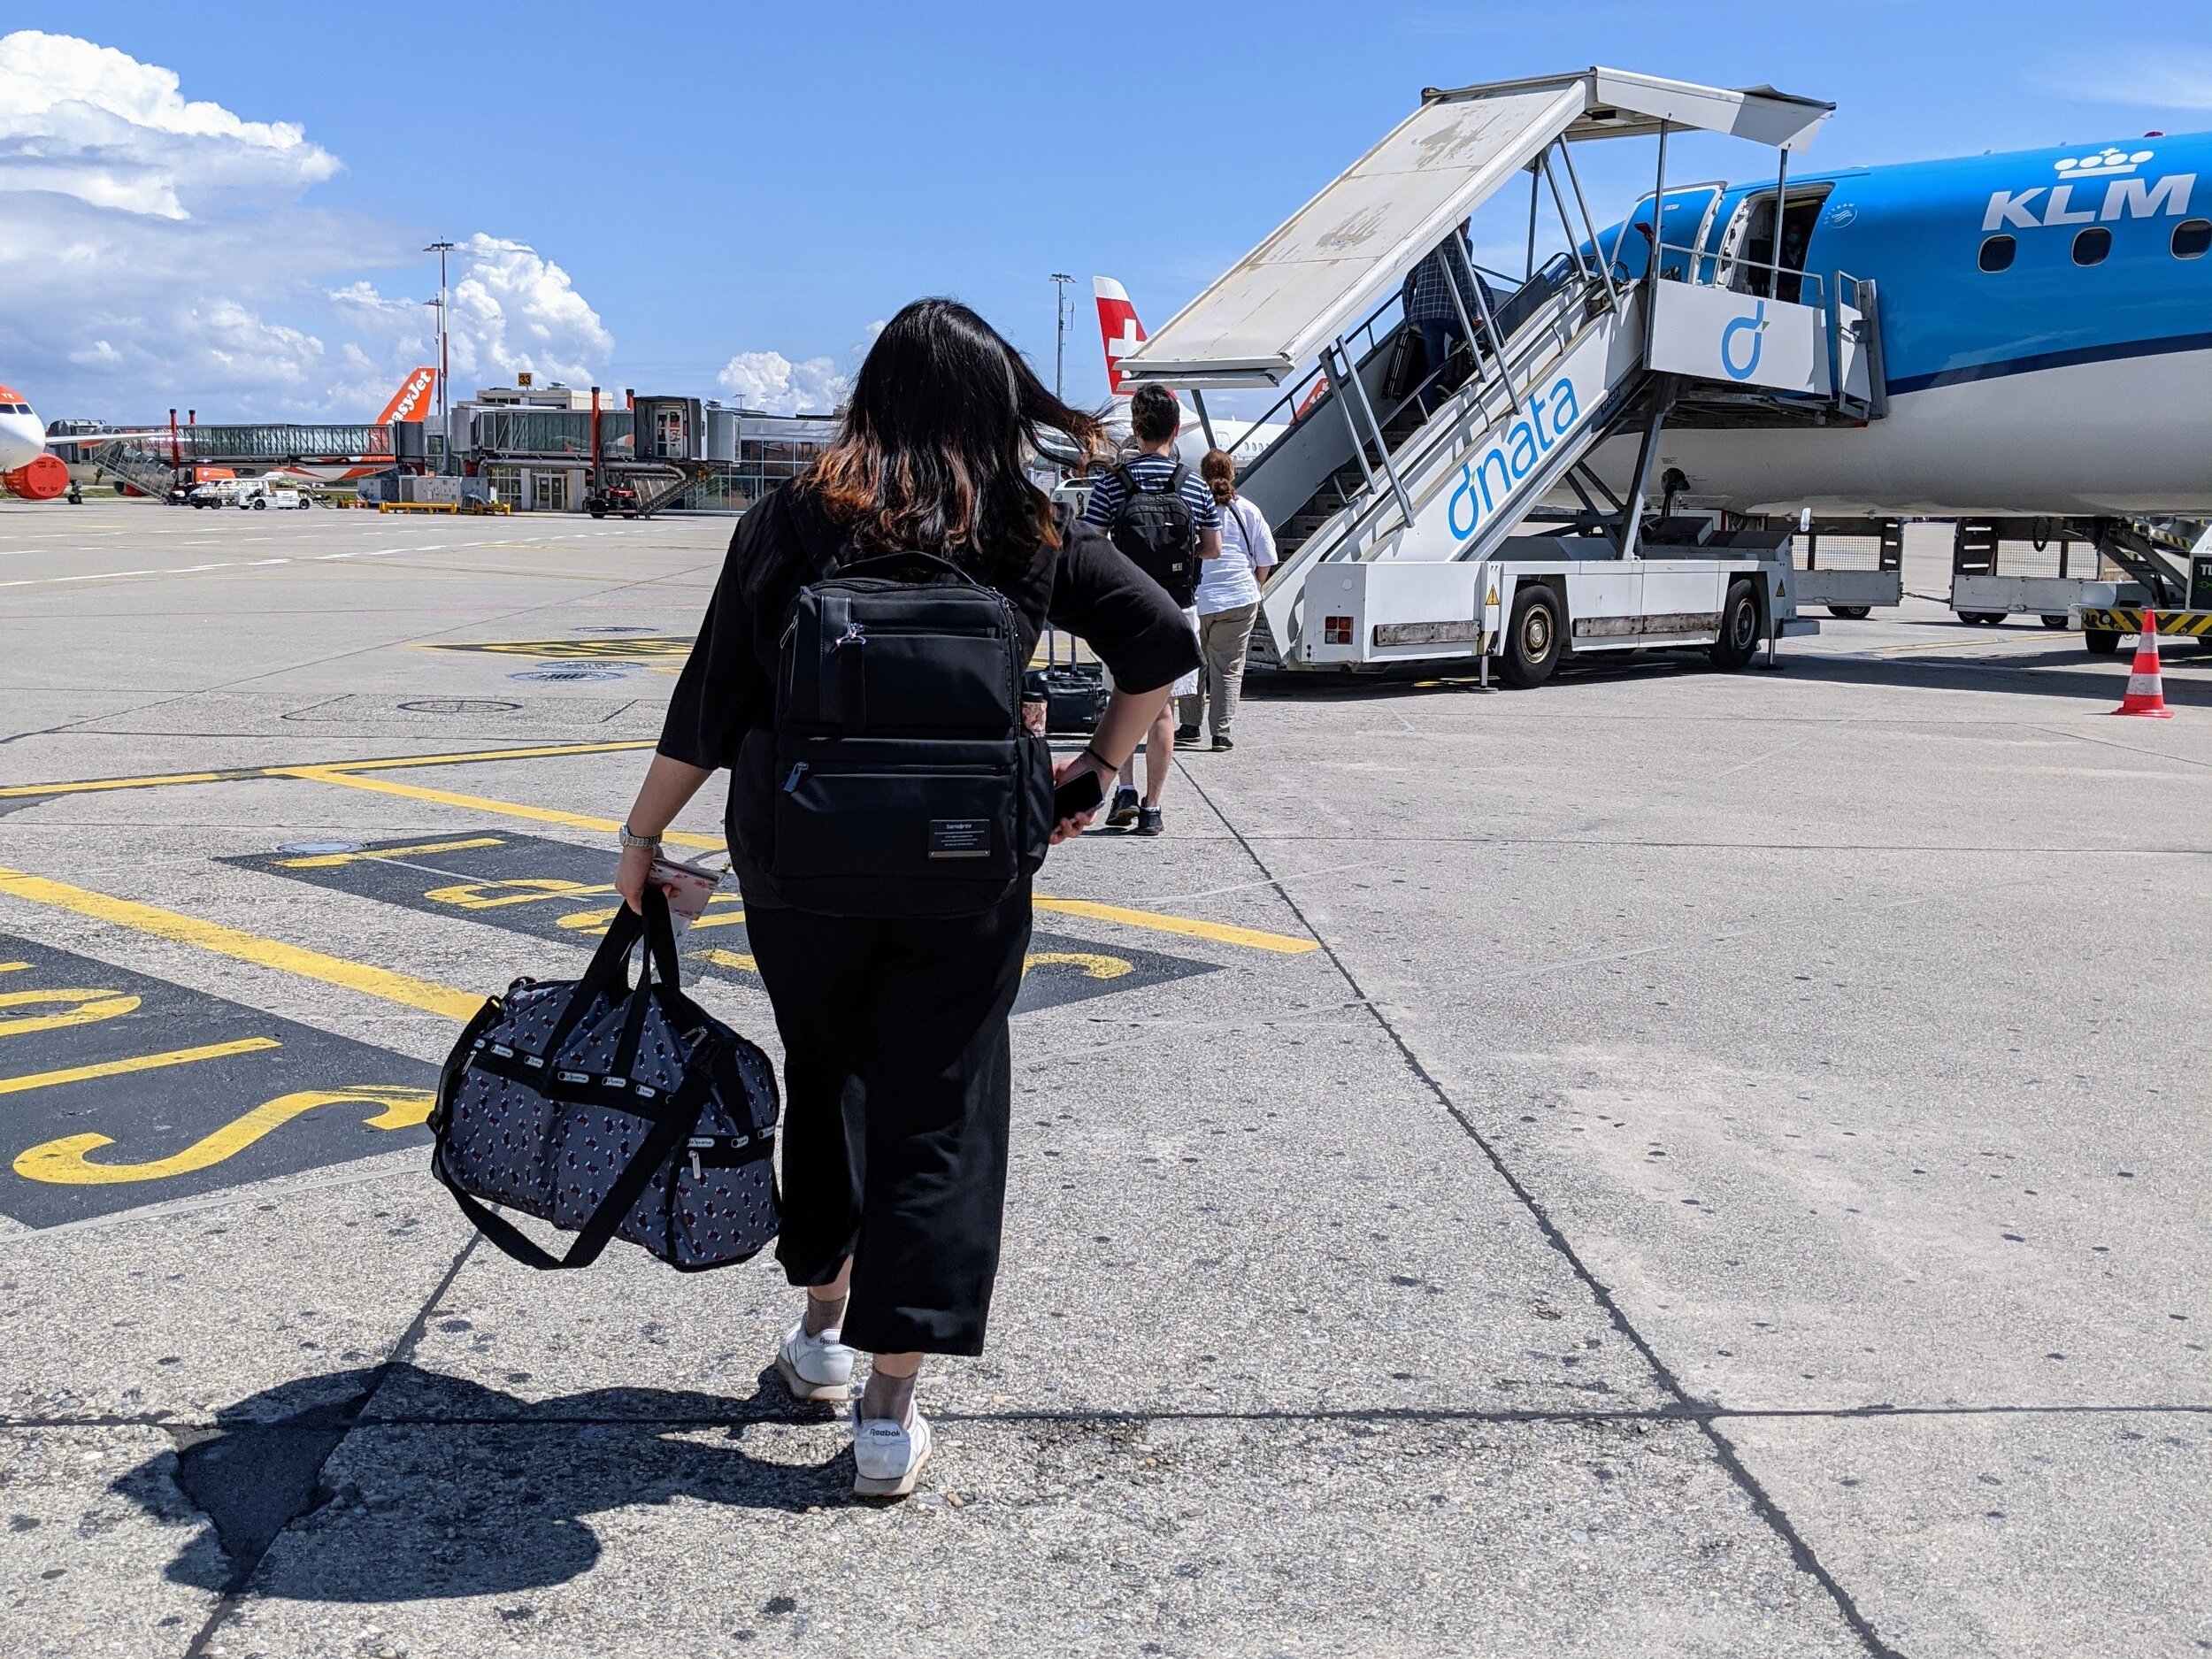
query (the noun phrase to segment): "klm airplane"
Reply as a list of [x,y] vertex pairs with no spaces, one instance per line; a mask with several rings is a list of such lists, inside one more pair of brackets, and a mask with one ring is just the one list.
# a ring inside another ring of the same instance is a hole
[[[1659,453],[1684,506],[1842,515],[2212,517],[2212,133],[1815,173],[1785,181],[1776,250],[1777,183],[1667,190],[1660,227],[1661,273],[1816,304],[1838,278],[1870,280],[1875,292],[1884,417],[1857,426],[1725,429],[1669,426]],[[1597,237],[1618,273],[1642,276],[1652,246],[1648,202],[1637,219]],[[1601,471],[1624,466],[1617,444]]]

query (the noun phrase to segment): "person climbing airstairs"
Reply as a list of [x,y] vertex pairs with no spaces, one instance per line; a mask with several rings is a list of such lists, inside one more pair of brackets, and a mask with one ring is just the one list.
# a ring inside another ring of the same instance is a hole
[[[1259,425],[1287,424],[1240,472],[1239,487],[1274,526],[1285,559],[1263,594],[1255,657],[1292,669],[1455,657],[1500,660],[1508,680],[1532,685],[1548,676],[1564,651],[1703,643],[1726,666],[1747,663],[1760,641],[1817,627],[1794,618],[1787,532],[1723,531],[1711,518],[1646,518],[1657,435],[1666,419],[1688,412],[1770,421],[1861,421],[1880,417],[1871,285],[1705,250],[1720,186],[1667,187],[1667,135],[1699,128],[1766,143],[1786,156],[1807,142],[1833,106],[1762,88],[1735,92],[1596,67],[1571,74],[1425,93],[1416,111],[1119,365],[1125,388],[1148,380],[1190,391],[1203,419],[1208,389],[1285,388]],[[1655,182],[1623,224],[1604,234],[1592,219],[1571,149],[1589,140],[1636,135],[1659,139]],[[1400,284],[1451,237],[1464,257],[1444,259],[1462,346],[1404,385]],[[1524,176],[1529,191],[1530,254],[1519,280],[1481,270],[1464,235],[1469,217]],[[1609,489],[1589,463],[1598,444],[1627,433],[1639,438],[1626,490]],[[1540,188],[1566,233],[1567,248],[1540,265],[1533,251]],[[1572,534],[1525,535],[1532,516]]]

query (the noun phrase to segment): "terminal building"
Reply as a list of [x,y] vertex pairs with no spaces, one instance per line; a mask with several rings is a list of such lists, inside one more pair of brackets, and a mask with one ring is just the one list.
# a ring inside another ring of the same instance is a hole
[[666,502],[664,511],[740,513],[768,490],[799,473],[831,440],[837,422],[833,415],[774,415],[704,399],[526,384],[480,388],[472,398],[449,405],[442,447],[447,470],[478,477],[516,511],[581,511],[592,486],[595,451],[609,472],[679,469],[686,480],[680,495]]

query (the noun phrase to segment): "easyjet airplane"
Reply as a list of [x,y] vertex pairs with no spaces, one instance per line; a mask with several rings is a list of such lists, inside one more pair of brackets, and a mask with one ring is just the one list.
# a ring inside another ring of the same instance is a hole
[[[58,457],[45,455],[48,447],[88,449],[122,437],[145,440],[146,447],[158,453],[172,430],[167,426],[111,429],[70,437],[48,437],[28,404],[5,388],[0,386],[0,486],[15,495],[40,501],[62,495],[69,486],[66,468]],[[434,365],[419,365],[409,373],[370,426],[384,427],[397,422],[424,420],[431,411],[438,372]],[[389,469],[389,457],[371,457],[364,460],[277,465],[267,469],[263,476],[334,482],[352,480]],[[37,465],[36,456],[54,462],[50,469]],[[10,467],[16,467],[26,475],[21,485]]]

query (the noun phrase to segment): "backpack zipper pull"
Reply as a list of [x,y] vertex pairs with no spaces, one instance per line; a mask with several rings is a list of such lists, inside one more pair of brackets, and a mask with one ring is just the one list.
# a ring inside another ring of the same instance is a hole
[[795,793],[803,775],[809,769],[809,763],[801,760],[794,764],[783,786],[783,793]]
[[702,1181],[703,1178],[701,1158],[698,1150],[695,1148],[690,1151],[689,1157],[690,1171],[695,1182]]
[[841,649],[848,645],[864,646],[866,637],[864,626],[857,619],[848,621],[845,631],[832,642],[832,650]]

